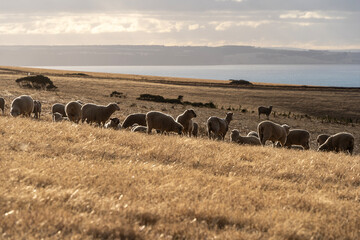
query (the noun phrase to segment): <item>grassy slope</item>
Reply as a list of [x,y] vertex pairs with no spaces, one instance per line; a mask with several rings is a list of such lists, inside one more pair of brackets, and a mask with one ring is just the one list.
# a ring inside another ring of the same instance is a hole
[[360,212],[359,196],[360,176],[360,156],[348,156],[343,154],[323,153],[308,151],[303,152],[265,147],[248,147],[200,139],[191,139],[172,136],[151,136],[123,131],[115,131],[68,123],[55,123],[19,118],[13,119],[6,116],[0,118],[1,145],[0,150],[0,227],[3,238],[46,237],[112,238],[117,237],[142,238],[175,237],[192,239],[196,238],[215,237],[232,239],[285,238],[289,239],[330,238],[359,238]]
[[[249,89],[237,89],[168,85],[149,82],[139,82],[131,76],[102,74],[95,74],[90,77],[71,77],[60,71],[44,70],[59,88],[59,92],[48,92],[20,89],[13,80],[26,75],[27,71],[44,73],[40,70],[26,69],[26,72],[0,71],[1,88],[0,93],[7,101],[6,116],[0,116],[0,180],[0,238],[71,238],[112,238],[116,237],[143,238],[212,238],[216,236],[222,239],[293,238],[359,238],[360,155],[352,156],[341,154],[291,151],[293,150],[238,146],[228,143],[209,141],[205,136],[199,139],[192,139],[169,136],[150,136],[123,131],[117,132],[85,125],[73,125],[69,123],[51,123],[50,107],[53,103],[80,99],[84,102],[93,102],[101,104],[117,101],[122,110],[113,114],[123,120],[128,113],[160,110],[175,116],[183,112],[185,108],[177,105],[147,102],[135,100],[141,93],[159,94],[168,97],[184,96],[185,100],[205,102],[211,100],[220,108],[216,109],[195,108],[201,133],[205,133],[205,122],[210,115],[223,116],[228,106],[236,108],[230,129],[237,128],[244,134],[255,129],[259,120],[256,112],[257,106],[272,104],[278,113],[310,114],[311,119],[276,115],[270,119],[280,123],[288,123],[291,127],[308,129],[312,135],[311,148],[316,149],[315,138],[318,133],[352,132],[356,139],[360,138],[360,124],[323,123],[316,119],[324,113],[359,118],[360,104],[353,104],[360,101],[359,90],[305,91]],[[12,119],[8,115],[10,101],[20,94],[29,94],[43,103],[43,115],[40,121],[21,118]],[[108,96],[114,90],[124,92],[128,98],[115,99]],[[360,143],[356,141],[355,153],[359,154]],[[239,105],[248,110],[245,114],[238,109]]]

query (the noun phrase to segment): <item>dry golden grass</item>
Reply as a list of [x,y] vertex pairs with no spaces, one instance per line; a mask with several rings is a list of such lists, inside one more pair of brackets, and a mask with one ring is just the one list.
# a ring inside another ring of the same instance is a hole
[[[92,77],[70,77],[59,71],[44,70],[59,88],[58,93],[21,89],[13,81],[26,73],[1,70],[0,75],[1,83],[0,96],[6,97],[7,105],[6,116],[0,116],[0,180],[0,238],[17,239],[47,238],[64,239],[122,238],[137,239],[269,239],[360,239],[360,187],[359,124],[347,124],[323,123],[315,117],[322,108],[333,108],[330,113],[360,118],[359,104],[354,104],[360,97],[356,90],[313,91],[261,89],[234,89],[205,86],[185,86],[147,82],[121,78],[117,75],[97,74]],[[103,129],[83,124],[77,125],[67,122],[51,123],[50,107],[54,103],[80,99],[85,102],[105,104],[118,100],[121,111],[113,114],[123,120],[128,113],[160,110],[176,116],[185,110],[183,106],[139,101],[135,99],[142,93],[158,94],[168,97],[183,95],[185,100],[207,102],[211,99],[219,108],[215,109],[195,108],[203,135],[206,120],[210,115],[224,116],[226,111],[221,108],[234,107],[235,116],[230,128],[239,128],[242,134],[255,129],[259,121],[256,113],[252,113],[260,103],[266,105],[277,101],[274,107],[278,113],[290,111],[297,114],[310,114],[311,119],[279,116],[270,119],[280,123],[287,123],[294,128],[307,128],[312,134],[312,149],[316,149],[315,140],[318,133],[346,131],[353,133],[356,141],[355,156],[327,153],[235,145],[227,142],[210,141],[204,136],[198,139],[173,136],[159,136]],[[41,120],[8,117],[10,100],[22,94],[29,94],[43,103],[43,114]],[[110,98],[109,94],[115,90],[125,93],[128,97],[119,99]],[[238,108],[240,104],[250,112],[243,113]],[[300,96],[305,96],[304,100],[290,102]],[[327,102],[316,104],[312,103],[327,98]],[[39,72],[43,70],[24,69],[28,71]]]
[[222,142],[173,136],[153,136],[125,131],[108,130],[85,125],[75,125],[68,122],[56,123],[20,118],[0,117],[2,143],[0,147],[1,184],[0,189],[0,222],[2,238],[18,239],[43,238],[131,238],[144,239],[165,238],[188,239],[207,238],[234,239],[262,239],[266,238],[285,239],[359,239],[360,211],[360,157],[340,154],[274,149],[267,147],[248,147]]

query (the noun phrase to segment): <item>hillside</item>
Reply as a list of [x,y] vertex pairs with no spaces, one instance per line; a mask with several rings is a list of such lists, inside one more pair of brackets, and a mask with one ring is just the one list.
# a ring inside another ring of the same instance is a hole
[[113,45],[107,46],[102,46],[0,46],[0,65],[25,66],[92,66],[96,65],[101,66],[121,65],[126,66],[134,65],[138,66],[155,65],[225,65],[248,64],[360,64],[360,52],[341,52],[306,50],[290,50],[259,48],[247,46],[198,47],[145,45]]
[[[3,67],[0,71],[1,86],[0,94],[7,102],[5,116],[0,116],[1,145],[0,150],[0,229],[1,237],[6,239],[37,238],[113,239],[117,238],[140,239],[202,239],[206,238],[233,239],[359,239],[360,147],[359,106],[352,104],[360,100],[359,89],[316,89],[260,86],[251,88],[223,87],[211,81],[182,79],[189,86],[172,84],[180,79],[167,79],[155,77],[112,74],[78,73],[47,70]],[[214,102],[216,109],[194,107],[202,135],[196,139],[187,137],[151,135],[104,129],[84,124],[75,125],[69,122],[51,123],[50,106],[57,102],[65,103],[72,100],[102,104],[117,101],[121,110],[113,115],[123,120],[129,113],[159,110],[176,116],[185,110],[186,106],[135,100],[142,93],[157,94],[173,98],[183,95],[184,99],[194,102]],[[205,121],[210,115],[224,116],[227,111],[234,111],[234,118],[229,129],[238,128],[242,134],[255,129],[259,121],[256,111],[258,106],[273,104],[275,113],[270,116],[272,121],[289,124],[293,128],[304,128],[311,132],[311,151],[304,151],[235,145],[228,142],[228,134],[225,142],[208,140],[205,134]],[[354,156],[342,154],[316,152],[316,136],[320,133],[333,133],[345,130],[354,134],[356,143]],[[40,120],[9,117],[10,100],[22,94],[28,94],[43,103],[43,112]],[[17,78],[25,76],[29,72],[49,76],[59,91],[40,91],[20,88],[15,82]],[[125,97],[115,98],[108,96],[114,90],[122,92]],[[322,118],[326,112],[329,118]]]

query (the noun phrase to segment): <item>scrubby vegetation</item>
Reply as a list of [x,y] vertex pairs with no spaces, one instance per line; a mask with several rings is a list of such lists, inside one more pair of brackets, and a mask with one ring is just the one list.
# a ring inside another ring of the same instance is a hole
[[35,76],[28,76],[17,79],[16,81],[19,85],[21,87],[26,88],[30,88],[46,90],[54,90],[57,88],[50,79],[50,78],[47,77],[42,75],[37,75]]
[[196,107],[217,108],[213,102],[204,103],[200,102],[195,102],[183,101],[183,96],[181,95],[179,95],[177,99],[165,98],[163,96],[159,95],[145,94],[141,94],[140,97],[137,98],[138,100],[149,101],[165,103],[180,104],[184,105],[188,105]]

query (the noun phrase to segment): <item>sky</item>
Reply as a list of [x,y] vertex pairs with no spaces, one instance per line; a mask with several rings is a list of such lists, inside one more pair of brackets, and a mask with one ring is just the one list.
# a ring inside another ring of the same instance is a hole
[[0,0],[0,45],[154,45],[177,46],[208,46],[241,45],[264,47],[340,50],[351,49],[360,49],[360,0]]

